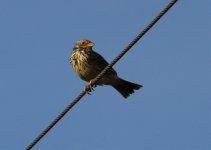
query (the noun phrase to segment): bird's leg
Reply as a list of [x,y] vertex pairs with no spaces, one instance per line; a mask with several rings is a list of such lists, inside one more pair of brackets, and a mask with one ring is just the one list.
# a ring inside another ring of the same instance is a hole
[[85,85],[84,90],[84,91],[90,95],[90,92],[93,91],[95,90],[93,89],[97,86],[95,84],[94,86],[91,79],[88,85]]

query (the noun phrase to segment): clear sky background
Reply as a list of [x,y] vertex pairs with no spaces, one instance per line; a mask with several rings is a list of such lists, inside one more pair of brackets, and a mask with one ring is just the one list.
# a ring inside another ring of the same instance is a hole
[[[40,150],[134,150],[206,150],[211,149],[211,133],[210,72],[211,29],[210,19],[211,9],[209,0],[197,1],[184,0],[179,2],[117,63],[114,67],[122,78],[144,85],[144,88],[138,91],[126,100],[112,88],[108,86],[99,87],[90,95],[86,95],[33,149]],[[170,0],[157,1],[153,0],[121,0],[116,1],[112,0],[99,1],[95,0],[86,1],[78,0],[0,0],[0,133],[0,150],[19,150],[23,149],[80,93],[86,83],[78,78],[73,71],[69,63],[69,56],[74,43],[81,39],[89,39],[95,43],[94,50],[103,55],[110,63],[122,49],[168,4]]]

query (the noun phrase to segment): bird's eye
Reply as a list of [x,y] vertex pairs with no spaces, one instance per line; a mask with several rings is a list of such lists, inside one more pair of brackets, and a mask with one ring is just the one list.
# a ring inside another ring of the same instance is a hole
[[83,41],[82,44],[83,45],[86,43]]

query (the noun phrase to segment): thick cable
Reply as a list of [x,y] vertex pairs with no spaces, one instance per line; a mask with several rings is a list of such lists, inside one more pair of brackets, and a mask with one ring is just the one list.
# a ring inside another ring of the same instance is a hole
[[[164,15],[177,1],[178,0],[173,0],[157,15],[141,33],[137,35],[127,47],[110,63],[96,78],[92,80],[92,84],[94,85],[101,77],[102,79],[102,77],[118,60],[122,58],[125,53],[129,51],[132,46],[137,43],[140,38],[143,37],[148,30]],[[30,150],[32,148],[48,133],[51,128],[53,128],[56,123],[74,106],[74,105],[87,93],[83,91],[69,104],[54,120],[38,135],[26,148],[26,150]]]

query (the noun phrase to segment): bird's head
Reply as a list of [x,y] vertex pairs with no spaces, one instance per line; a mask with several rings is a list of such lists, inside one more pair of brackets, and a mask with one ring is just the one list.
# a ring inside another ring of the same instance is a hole
[[74,47],[74,49],[84,50],[85,49],[92,49],[92,48],[94,45],[94,43],[88,40],[80,40],[78,41],[77,41]]

